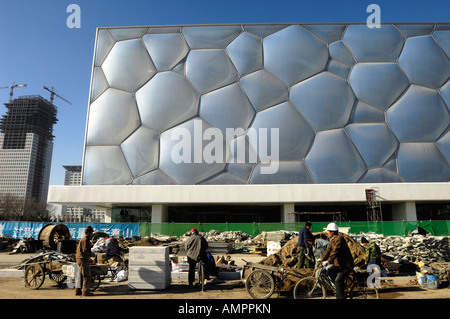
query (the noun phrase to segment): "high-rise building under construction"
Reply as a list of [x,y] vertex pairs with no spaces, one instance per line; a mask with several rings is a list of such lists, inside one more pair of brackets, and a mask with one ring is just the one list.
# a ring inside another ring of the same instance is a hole
[[0,194],[10,194],[25,199],[33,199],[38,202],[47,202],[53,143],[53,126],[57,121],[57,107],[39,95],[32,96],[22,96],[5,104],[7,111],[0,121]]

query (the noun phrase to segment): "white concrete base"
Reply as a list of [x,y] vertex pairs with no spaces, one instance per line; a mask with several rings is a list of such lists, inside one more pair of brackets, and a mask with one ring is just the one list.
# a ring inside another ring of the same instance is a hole
[[0,278],[13,278],[24,277],[24,272],[23,270],[13,269],[0,269]]
[[[383,204],[393,204],[395,220],[416,220],[414,204],[418,202],[450,202],[450,182],[445,183],[385,183],[363,184],[290,184],[268,185],[95,185],[73,186],[50,186],[48,199],[49,203],[84,207],[109,209],[113,206],[152,206],[153,223],[167,222],[167,207],[171,205],[192,205],[213,204],[222,205],[227,204],[246,205],[281,205],[282,220],[288,222],[293,217],[289,215],[295,204],[309,204],[313,203],[328,204],[366,204],[366,198],[365,189],[377,189],[376,200]],[[396,203],[401,206],[395,207]]]

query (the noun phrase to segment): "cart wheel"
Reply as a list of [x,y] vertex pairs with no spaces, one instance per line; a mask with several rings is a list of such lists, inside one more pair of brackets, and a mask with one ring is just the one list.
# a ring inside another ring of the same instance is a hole
[[91,279],[89,289],[92,292],[96,290],[100,285],[101,281],[101,277],[97,275],[91,275]]
[[317,278],[313,277],[307,277],[298,281],[294,288],[293,294],[295,299],[304,299],[321,298],[325,298],[326,294],[326,289],[317,282]]
[[61,285],[65,281],[67,277],[63,275],[62,271],[57,271],[59,272],[50,272],[49,274],[49,278],[55,282],[59,285]]
[[43,267],[39,264],[32,264],[28,266],[27,265],[24,276],[25,282],[25,286],[31,289],[39,289],[42,285],[45,279],[45,272]]
[[252,298],[257,299],[266,299],[270,297],[273,293],[275,288],[275,283],[273,277],[265,270],[258,269],[251,272],[246,279],[245,284],[247,291]]

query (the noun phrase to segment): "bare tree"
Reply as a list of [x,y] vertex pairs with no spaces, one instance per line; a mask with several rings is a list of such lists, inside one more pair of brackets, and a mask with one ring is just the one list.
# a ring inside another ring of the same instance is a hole
[[24,204],[22,199],[10,193],[0,194],[0,220],[21,220],[24,210]]
[[47,209],[47,203],[39,203],[32,199],[24,199],[9,193],[5,194],[0,194],[0,220],[9,221],[50,221],[50,215]]

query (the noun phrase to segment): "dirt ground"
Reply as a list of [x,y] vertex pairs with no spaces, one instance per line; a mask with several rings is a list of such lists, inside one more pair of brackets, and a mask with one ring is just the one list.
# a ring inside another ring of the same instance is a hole
[[[182,301],[187,300],[240,300],[251,299],[247,292],[243,281],[239,280],[211,282],[206,285],[206,291],[202,292],[198,289],[189,289],[186,282],[180,281],[174,281],[166,290],[131,290],[126,282],[102,282],[92,297],[74,296],[74,290],[65,285],[59,286],[49,279],[45,279],[43,286],[36,290],[31,290],[25,287],[23,277],[0,277],[0,299],[49,299],[53,300],[62,299],[78,300],[83,299],[99,300],[108,299],[152,299],[161,300],[165,299]],[[380,299],[450,299],[450,288],[429,289],[418,285],[414,277],[404,277],[393,281],[383,282],[380,292]],[[8,268],[34,254],[17,254],[11,255],[1,251],[0,256],[0,268]],[[244,260],[256,262],[265,258],[257,255],[234,254],[230,255],[238,267],[245,264]],[[274,293],[270,299],[284,300],[292,298],[292,293]]]

